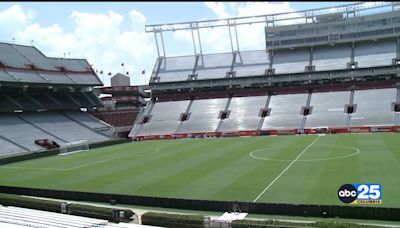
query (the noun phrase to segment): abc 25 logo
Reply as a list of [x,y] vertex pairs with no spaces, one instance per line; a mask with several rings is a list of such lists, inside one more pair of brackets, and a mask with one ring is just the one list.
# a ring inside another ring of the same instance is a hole
[[382,189],[380,184],[344,184],[339,188],[338,192],[338,196],[340,200],[344,203],[359,204],[382,204]]

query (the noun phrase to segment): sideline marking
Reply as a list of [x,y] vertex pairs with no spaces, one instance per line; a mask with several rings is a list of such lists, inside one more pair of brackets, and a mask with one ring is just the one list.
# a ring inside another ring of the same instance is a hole
[[[33,170],[39,170],[58,171],[66,171],[75,169],[91,165],[116,159],[117,159],[130,156],[133,155],[144,153],[147,151],[152,150],[158,150],[154,152],[151,152],[151,154],[155,153],[160,152],[160,148],[158,147],[159,148],[154,148],[148,149],[132,154],[125,154],[121,156],[103,160],[99,161],[96,161],[92,163],[85,164],[78,166],[70,168],[63,169],[53,168],[42,168],[30,167],[10,166],[0,166],[0,170],[1,168],[6,169],[14,169]],[[172,141],[172,143],[168,143],[167,145],[160,147],[163,148],[167,148],[171,146],[174,146],[179,145],[185,143],[182,141],[178,142]],[[87,151],[87,153],[90,153],[92,151]]]
[[62,169],[52,168],[45,168],[25,167],[14,166],[6,167],[0,167],[0,168],[9,169],[16,169],[35,170],[40,170],[59,171],[68,171],[85,167],[114,160],[130,156],[135,155],[146,153],[147,151],[151,151],[147,153],[150,154],[160,152],[160,149],[158,148],[152,148],[154,149],[149,149],[132,154],[124,154],[126,155],[111,158],[97,161],[91,163],[87,163],[82,165],[79,165],[74,167]]
[[317,141],[320,137],[319,135],[315,140],[308,145],[295,159],[281,172],[268,186],[252,201],[255,202],[272,186],[287,170],[300,158],[300,157],[303,153]]
[[[336,157],[326,158],[305,159],[300,159],[296,161],[300,162],[308,162],[321,161],[325,161],[341,159],[354,156],[360,153],[360,151],[358,148],[345,146],[334,146],[330,145],[328,146],[313,146],[316,147],[325,147],[340,148],[349,149],[355,151],[355,153],[350,154]],[[297,148],[302,146],[299,146],[295,147],[266,147],[252,151],[248,155],[254,159],[259,160],[275,161],[284,162],[292,161],[293,160],[277,159],[276,159],[261,157],[254,155],[258,152],[263,151],[274,151],[274,149],[287,148]]]

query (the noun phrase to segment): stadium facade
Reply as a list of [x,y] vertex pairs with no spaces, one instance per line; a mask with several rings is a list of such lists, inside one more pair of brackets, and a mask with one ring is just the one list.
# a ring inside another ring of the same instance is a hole
[[[394,2],[361,3],[281,14],[204,21],[151,25],[146,26],[146,32],[154,32],[159,56],[156,61],[149,84],[152,92],[152,99],[140,114],[137,121],[129,135],[134,140],[152,139],[244,135],[266,135],[329,132],[337,133],[354,132],[399,131],[400,121],[400,19],[399,4]],[[203,54],[201,48],[200,29],[227,26],[228,28],[232,51],[227,53]],[[190,30],[193,38],[194,55],[166,57],[162,33],[177,30]],[[265,23],[265,50],[240,51],[236,26],[254,23]]]

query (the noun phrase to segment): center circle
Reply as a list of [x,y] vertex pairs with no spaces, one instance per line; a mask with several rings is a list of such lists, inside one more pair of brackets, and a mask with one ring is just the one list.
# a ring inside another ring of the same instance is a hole
[[[298,149],[303,150],[308,146],[306,145],[302,146],[286,147],[266,147],[255,150],[250,152],[249,154],[251,158],[259,160],[275,161],[279,161],[284,162],[293,161],[293,158],[292,160],[288,159],[277,159],[265,157],[262,156],[262,154],[260,155],[263,151],[274,151],[287,149],[300,148]],[[315,145],[317,146],[312,146],[312,148],[316,147],[325,148],[325,149],[330,148],[335,148],[344,149],[348,151],[352,151],[349,154],[340,156],[324,158],[306,159],[301,159],[295,160],[301,162],[323,161],[341,159],[354,156],[360,153],[360,150],[356,148],[347,146],[331,146],[333,145],[325,146],[319,146]]]

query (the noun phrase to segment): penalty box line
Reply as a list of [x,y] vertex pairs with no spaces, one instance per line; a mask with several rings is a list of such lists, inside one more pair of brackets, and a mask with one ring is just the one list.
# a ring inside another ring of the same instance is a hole
[[305,152],[321,137],[319,135],[315,140],[308,145],[295,159],[281,172],[268,186],[252,201],[255,202],[272,186],[286,171],[287,171],[304,153]]

